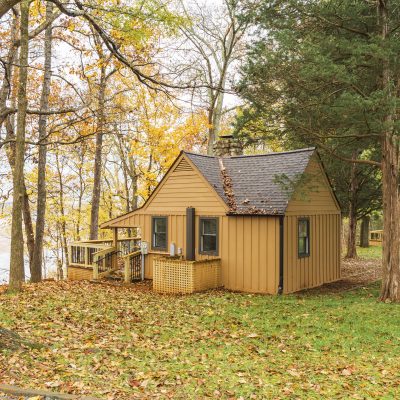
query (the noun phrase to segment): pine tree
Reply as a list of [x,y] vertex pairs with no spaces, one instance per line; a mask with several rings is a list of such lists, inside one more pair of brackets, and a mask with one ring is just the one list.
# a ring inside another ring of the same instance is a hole
[[[397,110],[399,101],[397,88],[399,79],[400,63],[398,57],[400,46],[398,27],[400,22],[400,15],[397,11],[400,4],[398,0],[380,0],[367,2],[361,0],[345,1],[288,1],[264,1],[258,6],[254,4],[243,14],[257,25],[260,39],[250,49],[241,85],[242,95],[252,104],[246,116],[257,117],[267,114],[275,124],[279,124],[278,135],[296,137],[304,143],[315,144],[329,156],[352,164],[373,166],[381,170],[384,224],[382,300],[400,301],[399,217],[398,168],[398,123]],[[360,150],[356,158],[348,152],[356,147]]]

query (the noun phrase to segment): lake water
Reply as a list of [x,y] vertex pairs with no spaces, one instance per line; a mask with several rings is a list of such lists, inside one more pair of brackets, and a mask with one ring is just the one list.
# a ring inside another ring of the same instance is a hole
[[[11,228],[5,225],[0,222],[0,285],[8,282],[9,275],[10,253],[10,245],[11,239],[10,240],[11,233],[10,235]],[[54,276],[55,270],[56,269],[54,260],[49,252],[45,250],[45,259],[47,270],[48,275]],[[25,253],[25,276],[28,280],[30,276],[29,269],[29,260],[27,255]]]
[[9,270],[10,256],[10,236],[7,227],[2,226],[0,222],[0,284],[8,281]]

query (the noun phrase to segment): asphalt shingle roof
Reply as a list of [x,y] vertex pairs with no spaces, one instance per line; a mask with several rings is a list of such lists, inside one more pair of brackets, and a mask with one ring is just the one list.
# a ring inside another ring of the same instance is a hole
[[284,214],[291,196],[290,190],[276,181],[278,177],[283,176],[293,181],[304,173],[311,157],[315,151],[315,147],[291,151],[259,155],[226,157],[222,158],[185,152],[186,156],[191,160],[229,207],[230,201],[224,188],[224,180],[221,173],[221,161],[228,177],[231,179],[232,185],[233,197],[236,204],[236,214]]

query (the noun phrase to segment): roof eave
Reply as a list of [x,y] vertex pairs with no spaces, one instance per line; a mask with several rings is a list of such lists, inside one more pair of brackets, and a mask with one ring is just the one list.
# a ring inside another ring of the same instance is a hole
[[130,215],[131,215],[140,210],[144,207],[143,206],[136,208],[136,209],[126,213],[118,216],[114,218],[104,222],[99,225],[99,228],[102,229],[106,229],[113,228],[112,224],[117,222],[121,220],[122,219],[124,219]]
[[269,217],[273,217],[284,216],[285,214],[284,212],[268,213],[251,213],[233,212],[229,212],[225,214],[228,216],[252,216]]

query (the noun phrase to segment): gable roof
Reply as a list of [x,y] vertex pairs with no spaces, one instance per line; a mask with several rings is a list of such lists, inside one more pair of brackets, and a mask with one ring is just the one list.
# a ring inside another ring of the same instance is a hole
[[[184,153],[198,169],[228,206],[233,197],[236,204],[236,211],[232,211],[232,214],[251,214],[280,215],[284,214],[292,194],[276,181],[277,177],[284,176],[290,180],[295,180],[304,173],[311,157],[315,152],[315,147],[278,153],[271,153],[260,155],[236,156],[221,158],[185,152]],[[226,176],[230,178],[233,195],[227,196],[221,172],[221,167],[225,168]]]
[[[112,224],[125,219],[129,216],[144,209],[155,195],[169,173],[173,171],[178,162],[184,155],[195,166],[200,173],[229,209],[233,197],[236,204],[236,211],[228,211],[228,214],[244,215],[248,214],[263,215],[284,215],[290,199],[293,193],[283,187],[280,183],[276,182],[277,177],[284,176],[290,180],[295,180],[304,174],[312,156],[316,153],[316,148],[312,147],[298,150],[258,155],[246,155],[226,157],[222,158],[182,151],[162,179],[144,205],[135,210],[100,224],[100,228],[108,228]],[[225,169],[225,173],[231,183],[232,195],[227,195],[221,171],[221,167]]]

